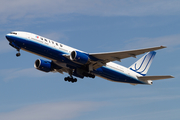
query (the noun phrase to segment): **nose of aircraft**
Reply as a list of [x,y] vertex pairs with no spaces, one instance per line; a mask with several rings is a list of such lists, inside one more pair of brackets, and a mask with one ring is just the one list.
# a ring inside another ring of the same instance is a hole
[[5,36],[8,41],[11,42],[13,38],[11,37],[14,37],[10,34],[6,34]]
[[6,36],[5,36],[8,41],[9,41],[10,37],[9,33],[8,35],[7,33]]

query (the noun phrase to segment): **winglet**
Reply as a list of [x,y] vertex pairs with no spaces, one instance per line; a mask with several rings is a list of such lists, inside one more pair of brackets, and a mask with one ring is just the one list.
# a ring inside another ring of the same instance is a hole
[[162,48],[168,48],[165,46],[159,46]]

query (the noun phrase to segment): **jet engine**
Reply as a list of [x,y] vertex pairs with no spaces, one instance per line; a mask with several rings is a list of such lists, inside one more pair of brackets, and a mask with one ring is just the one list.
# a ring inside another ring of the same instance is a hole
[[89,56],[87,54],[77,51],[72,51],[70,57],[70,59],[77,62],[82,64],[86,64],[89,60]]
[[44,72],[49,72],[53,69],[52,68],[51,62],[42,60],[41,59],[37,59],[35,62],[34,66],[35,68]]

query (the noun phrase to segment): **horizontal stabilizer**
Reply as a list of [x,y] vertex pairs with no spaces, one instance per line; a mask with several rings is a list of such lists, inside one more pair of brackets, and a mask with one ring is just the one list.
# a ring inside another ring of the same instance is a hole
[[143,81],[150,80],[159,80],[164,79],[175,78],[172,76],[169,75],[165,76],[142,76],[138,77],[138,79]]

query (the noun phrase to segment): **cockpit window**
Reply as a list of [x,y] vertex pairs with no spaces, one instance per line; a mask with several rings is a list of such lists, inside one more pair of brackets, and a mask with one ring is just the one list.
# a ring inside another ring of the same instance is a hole
[[17,35],[17,33],[16,32],[12,32],[9,34],[13,34]]

